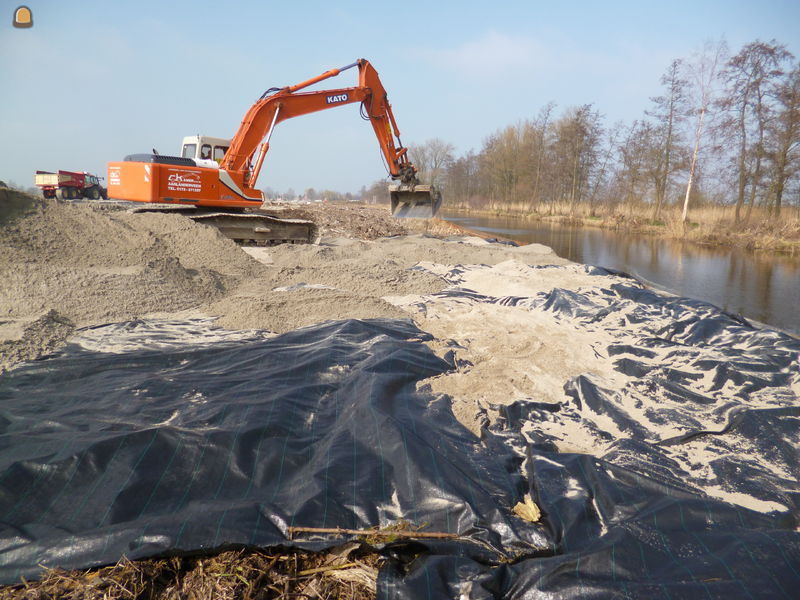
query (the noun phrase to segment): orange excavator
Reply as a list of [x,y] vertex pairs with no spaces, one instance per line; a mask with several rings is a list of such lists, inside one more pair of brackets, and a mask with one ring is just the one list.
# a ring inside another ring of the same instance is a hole
[[[361,117],[370,121],[394,184],[389,186],[392,214],[399,217],[429,218],[436,214],[441,203],[441,194],[432,186],[418,182],[416,167],[410,162],[384,88],[375,69],[367,60],[360,60],[339,69],[333,69],[293,86],[268,89],[249,109],[228,146],[214,145],[214,154],[193,154],[199,144],[184,144],[183,157],[154,154],[131,154],[122,161],[108,163],[108,196],[115,199],[174,205],[196,209],[190,216],[196,220],[217,226],[226,236],[245,242],[266,243],[311,241],[313,225],[296,219],[283,219],[265,214],[261,207],[265,199],[262,191],[255,186],[269,148],[270,138],[277,124],[291,118],[347,104],[361,103]],[[346,88],[312,91],[301,90],[354,67],[358,68],[358,85]],[[225,140],[208,138],[224,144]]]

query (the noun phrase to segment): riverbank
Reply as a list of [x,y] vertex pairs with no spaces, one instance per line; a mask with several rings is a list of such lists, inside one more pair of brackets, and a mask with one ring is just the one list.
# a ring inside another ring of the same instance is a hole
[[636,207],[610,211],[605,208],[593,209],[587,204],[580,204],[572,211],[567,203],[555,203],[547,206],[547,210],[532,210],[526,206],[515,206],[478,209],[459,205],[445,206],[449,214],[495,217],[510,217],[537,223],[552,223],[577,227],[591,227],[651,236],[666,239],[686,241],[708,246],[738,248],[778,253],[793,256],[800,255],[800,208],[785,206],[780,219],[773,219],[766,215],[762,209],[756,208],[747,223],[735,224],[733,207],[708,207],[691,210],[688,225],[684,227],[679,208],[669,207],[663,210],[658,221],[653,222],[651,207]]

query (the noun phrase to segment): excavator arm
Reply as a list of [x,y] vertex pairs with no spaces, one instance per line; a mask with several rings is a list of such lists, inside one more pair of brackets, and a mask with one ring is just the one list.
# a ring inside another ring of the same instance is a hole
[[[346,104],[360,103],[362,116],[371,123],[391,176],[398,183],[389,186],[393,216],[430,217],[436,213],[442,197],[434,187],[418,183],[416,170],[400,140],[400,133],[384,88],[377,73],[367,60],[361,59],[340,69],[334,69],[292,86],[268,89],[248,110],[219,165],[214,161],[185,157],[163,156],[156,153],[127,155],[123,161],[108,163],[109,195],[114,198],[141,202],[179,204],[215,209],[260,207],[264,199],[263,193],[255,186],[269,147],[270,138],[277,124],[284,120]],[[358,67],[358,84],[352,87],[315,91],[300,91],[353,67]],[[263,225],[262,229],[270,229],[273,225]]]
[[[264,160],[269,149],[269,141],[276,125],[284,120],[347,104],[362,103],[362,117],[370,121],[392,178],[400,183],[390,187],[393,214],[397,216],[433,216],[442,200],[437,191],[430,186],[418,184],[415,166],[408,159],[407,150],[400,141],[400,133],[384,88],[374,67],[364,58],[353,63],[339,69],[332,69],[316,77],[292,86],[268,90],[246,113],[220,166],[237,183],[246,189],[254,189]],[[298,91],[335,76],[346,70],[355,67],[359,70],[358,85],[353,87],[305,92]]]

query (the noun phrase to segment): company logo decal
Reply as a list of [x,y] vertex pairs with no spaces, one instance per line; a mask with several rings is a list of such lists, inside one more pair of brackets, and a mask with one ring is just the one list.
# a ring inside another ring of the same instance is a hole
[[168,181],[178,183],[200,183],[200,177],[199,173],[187,172],[189,173],[174,173],[169,175]]
[[344,94],[331,95],[326,97],[326,104],[330,104],[348,101],[348,94],[344,93]]
[[201,182],[201,177],[200,172],[171,169],[167,179],[167,189],[171,191],[188,192],[200,192],[202,187]]

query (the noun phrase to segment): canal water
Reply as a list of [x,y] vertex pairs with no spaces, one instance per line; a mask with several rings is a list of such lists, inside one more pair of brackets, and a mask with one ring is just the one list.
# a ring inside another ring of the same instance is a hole
[[526,243],[535,242],[549,246],[560,256],[576,262],[616,269],[627,272],[653,287],[679,295],[706,301],[746,318],[800,335],[800,258],[762,252],[708,247],[690,243],[615,232],[603,229],[570,227],[505,217],[479,217],[445,213],[444,218],[460,226]]

